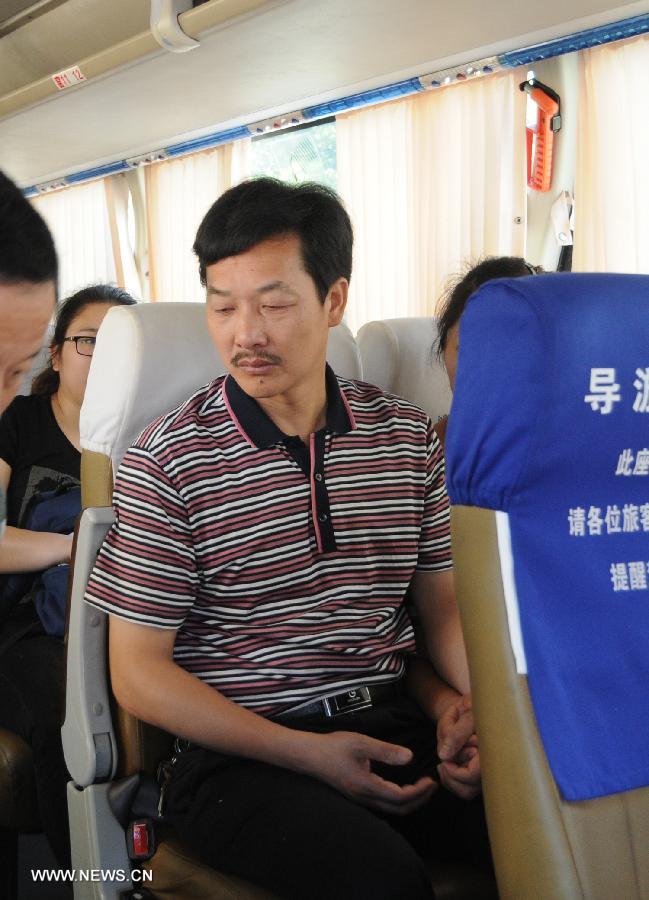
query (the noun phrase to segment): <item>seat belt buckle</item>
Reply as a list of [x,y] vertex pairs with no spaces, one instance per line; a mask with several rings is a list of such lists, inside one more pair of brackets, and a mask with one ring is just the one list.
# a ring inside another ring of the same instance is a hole
[[154,828],[152,820],[147,818],[138,818],[129,823],[126,835],[127,851],[130,859],[134,861],[145,861],[150,859],[154,854],[157,848]]

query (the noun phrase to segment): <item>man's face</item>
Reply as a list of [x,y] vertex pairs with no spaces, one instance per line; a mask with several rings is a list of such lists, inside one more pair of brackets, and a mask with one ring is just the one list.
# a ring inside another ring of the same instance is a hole
[[0,284],[0,413],[4,410],[15,396],[25,375],[30,371],[33,361],[41,349],[46,328],[54,312],[55,304],[55,286],[53,280],[39,284],[24,282],[13,284]]
[[263,241],[245,253],[223,259],[207,268],[207,320],[211,336],[228,370],[245,392],[258,400],[282,397],[289,399],[323,378],[329,327],[342,321],[347,295],[347,280],[339,278],[330,289],[323,305],[319,299],[314,282],[304,269],[299,238],[291,234]]

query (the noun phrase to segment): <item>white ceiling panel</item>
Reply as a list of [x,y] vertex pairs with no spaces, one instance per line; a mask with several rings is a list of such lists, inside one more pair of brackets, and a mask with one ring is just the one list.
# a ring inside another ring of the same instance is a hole
[[0,165],[23,185],[50,180],[70,172],[152,150],[185,137],[248,122],[440,68],[565,35],[581,29],[649,12],[649,2],[611,4],[610,0],[548,0],[541,4],[522,4],[517,0],[445,0],[283,0],[201,36],[199,49],[176,55],[161,50],[142,60],[0,121]]
[[48,76],[79,62],[81,58],[97,53],[149,28],[149,4],[144,0],[82,0],[68,0],[50,12],[26,23],[0,40],[0,87],[3,94],[16,89],[32,80]]

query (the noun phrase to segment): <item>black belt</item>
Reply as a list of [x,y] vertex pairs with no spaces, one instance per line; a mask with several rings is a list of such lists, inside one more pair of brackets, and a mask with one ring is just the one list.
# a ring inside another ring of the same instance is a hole
[[401,680],[371,685],[361,685],[335,694],[331,694],[293,707],[271,717],[275,721],[289,718],[302,718],[319,716],[329,718],[340,716],[370,708],[378,702],[399,696],[401,692]]

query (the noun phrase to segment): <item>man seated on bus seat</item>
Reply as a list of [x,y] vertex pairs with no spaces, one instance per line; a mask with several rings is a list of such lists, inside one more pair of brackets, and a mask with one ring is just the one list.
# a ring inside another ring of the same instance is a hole
[[[455,830],[449,818],[471,806],[437,785],[436,719],[443,746],[442,781],[464,798],[479,791],[479,765],[471,721],[467,667],[453,591],[443,456],[429,420],[421,410],[372,386],[338,378],[325,363],[328,331],[343,319],[351,271],[352,229],[337,195],[318,185],[287,186],[268,178],[243,183],[222,195],[205,215],[194,245],[206,294],[207,326],[228,372],[148,427],[125,456],[114,485],[115,519],[88,584],[87,600],[110,613],[110,663],[113,688],[120,703],[134,715],[186,739],[163,789],[166,815],[178,834],[206,863],[260,885],[281,898],[430,898],[426,868],[397,828],[432,852],[446,834],[467,841],[464,825]],[[412,626],[403,603],[409,585],[437,675],[429,668],[423,712],[402,690],[404,666],[414,647]]]

